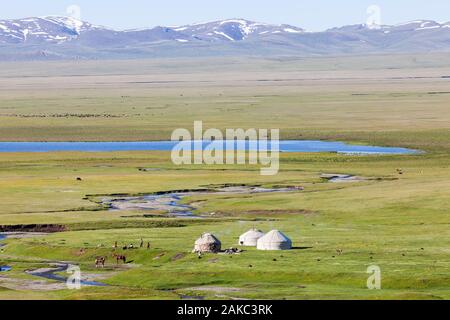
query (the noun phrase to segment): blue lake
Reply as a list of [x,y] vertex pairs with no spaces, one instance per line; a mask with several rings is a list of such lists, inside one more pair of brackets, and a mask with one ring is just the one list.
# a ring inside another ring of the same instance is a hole
[[[151,141],[147,142],[0,142],[0,152],[47,152],[70,151],[97,152],[128,151],[170,151],[179,142],[169,141]],[[341,142],[334,142],[307,140],[285,140],[279,142],[279,150],[282,152],[332,152],[354,154],[412,154],[419,152],[416,150],[403,148],[354,145]],[[252,141],[245,143],[245,150],[272,150],[269,140],[268,147],[263,146],[254,147],[258,145]],[[200,149],[198,145],[192,141],[185,141],[181,143],[185,146],[189,146],[193,145],[193,149]],[[217,149],[225,148],[226,141],[215,141],[214,144]],[[205,140],[202,144],[203,149],[212,143]],[[234,142],[236,149],[243,150],[242,146],[238,147],[239,142]]]

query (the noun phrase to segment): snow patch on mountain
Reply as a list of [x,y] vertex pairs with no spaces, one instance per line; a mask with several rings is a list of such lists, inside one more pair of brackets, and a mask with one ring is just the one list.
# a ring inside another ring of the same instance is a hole
[[436,26],[428,26],[428,27],[426,26],[415,29],[416,31],[421,30],[437,29],[443,27],[439,25],[434,25]]
[[284,31],[290,33],[302,33],[302,31],[297,30],[290,28],[285,28]]
[[56,24],[61,25],[69,29],[74,31],[75,33],[80,34],[82,30],[84,31],[90,28],[92,26],[91,25],[71,17],[54,17],[50,16],[48,17],[41,17],[42,20],[48,21]]
[[224,37],[229,40],[234,41],[236,40],[234,39],[223,32],[215,31],[214,32],[215,34],[220,35]]

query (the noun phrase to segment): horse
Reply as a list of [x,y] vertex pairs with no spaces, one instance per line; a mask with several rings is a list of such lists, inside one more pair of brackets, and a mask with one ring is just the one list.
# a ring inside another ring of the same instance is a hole
[[95,264],[96,268],[100,267],[100,265],[103,269],[104,268],[106,260],[106,257],[97,257],[95,261]]
[[125,265],[126,261],[126,257],[123,255],[121,255],[113,254],[113,258],[117,259],[116,260],[116,263],[119,264],[119,261],[122,261]]

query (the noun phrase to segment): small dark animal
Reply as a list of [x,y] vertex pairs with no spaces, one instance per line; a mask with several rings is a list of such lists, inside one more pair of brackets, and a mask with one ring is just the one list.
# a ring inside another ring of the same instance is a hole
[[78,177],[75,179],[78,181],[82,181],[82,178]]
[[126,261],[126,257],[123,255],[121,255],[113,254],[113,258],[117,259],[116,260],[116,263],[119,264],[119,261],[122,261],[125,265]]
[[104,268],[106,260],[106,257],[97,257],[95,261],[95,264],[96,268],[100,267],[100,265],[103,269]]

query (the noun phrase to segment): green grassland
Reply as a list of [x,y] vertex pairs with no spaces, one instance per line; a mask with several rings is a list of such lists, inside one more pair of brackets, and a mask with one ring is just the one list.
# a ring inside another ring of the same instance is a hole
[[[275,299],[450,299],[450,218],[450,106],[448,57],[431,56],[413,56],[253,60],[75,62],[4,64],[0,71],[0,82],[5,89],[0,92],[0,141],[36,141],[145,140],[168,139],[173,129],[181,127],[191,128],[194,120],[203,120],[206,127],[280,128],[283,138],[344,140],[358,143],[419,148],[427,153],[407,156],[354,156],[329,153],[305,154],[301,153],[281,154],[279,175],[259,176],[259,166],[173,166],[168,152],[79,153],[73,152],[0,154],[0,225],[39,224],[61,224],[67,231],[38,237],[6,240],[0,252],[0,265],[10,265],[14,270],[0,273],[0,299],[179,299],[183,297],[202,297],[208,299],[256,298]],[[144,211],[120,212],[103,210],[89,195],[108,194],[140,194],[160,191],[201,188],[221,184],[238,184],[270,186],[303,186],[303,191],[284,193],[241,195],[197,195],[183,200],[197,205],[196,214],[216,214],[204,219],[179,219],[160,216],[143,218]],[[214,232],[226,247],[236,247],[238,236],[252,227],[283,230],[293,241],[296,250],[280,252],[262,252],[251,248],[239,255],[204,255],[201,260],[191,252],[195,239],[204,232]],[[80,290],[34,288],[29,283],[41,279],[25,274],[26,270],[47,267],[53,261],[69,261],[79,264],[83,273],[101,275],[106,287],[84,287]],[[152,243],[150,248],[123,251],[130,263],[117,266],[111,257],[113,242],[138,244],[141,238]],[[320,178],[321,173],[345,173],[370,178],[366,181],[351,183],[330,183]],[[382,272],[382,290],[367,290],[367,269],[370,265],[379,265]],[[109,256],[106,269],[95,269],[94,258],[101,255]],[[16,280],[15,287],[3,277]]]

